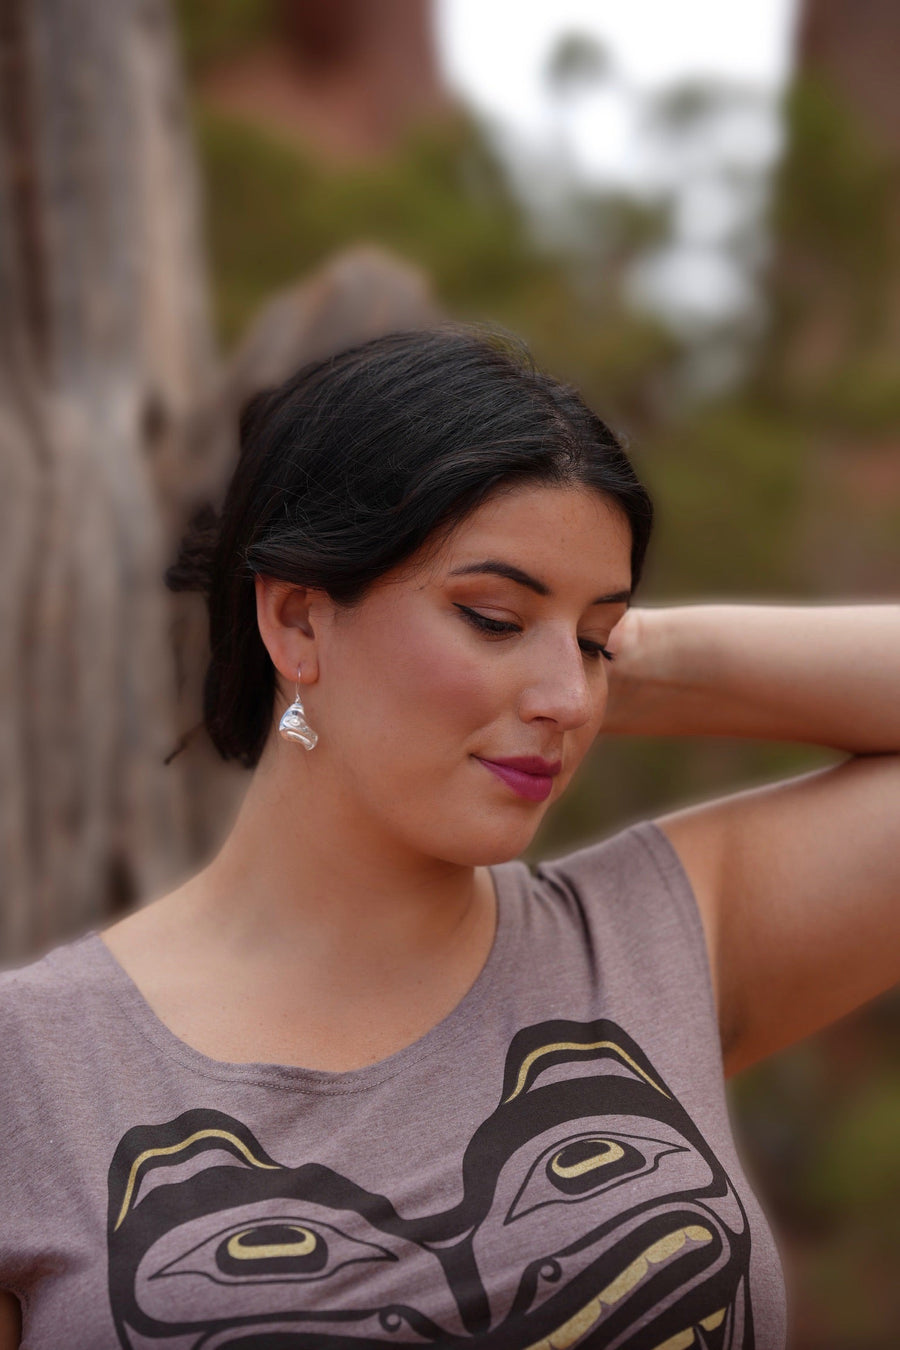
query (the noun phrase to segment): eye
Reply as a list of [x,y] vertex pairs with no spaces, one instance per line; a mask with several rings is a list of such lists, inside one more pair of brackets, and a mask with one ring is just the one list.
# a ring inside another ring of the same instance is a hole
[[615,659],[613,654],[605,647],[601,644],[587,639],[580,639],[580,645],[584,654],[595,660],[602,656],[607,661],[611,662]]
[[508,1213],[506,1222],[510,1222],[548,1204],[579,1201],[611,1188],[621,1182],[655,1170],[665,1154],[683,1151],[682,1147],[647,1137],[600,1133],[582,1135],[558,1141],[549,1149],[544,1151],[530,1169]]
[[479,612],[457,603],[455,607],[460,611],[468,623],[480,631],[495,635],[502,635],[514,632],[521,632],[521,628],[517,625],[507,621],[496,620],[484,615]]
[[296,1282],[314,1281],[329,1277],[343,1266],[361,1262],[394,1260],[394,1256],[383,1247],[351,1237],[331,1225],[286,1214],[282,1217],[250,1218],[242,1224],[214,1234],[151,1274],[152,1279],[188,1274],[203,1275],[220,1282],[286,1279]]
[[[511,622],[493,619],[456,602],[455,607],[459,610],[468,623],[482,632],[496,636],[501,636],[523,631],[519,626]],[[593,661],[602,657],[608,661],[613,661],[615,656],[603,645],[589,639],[580,639],[579,644],[584,655]]]

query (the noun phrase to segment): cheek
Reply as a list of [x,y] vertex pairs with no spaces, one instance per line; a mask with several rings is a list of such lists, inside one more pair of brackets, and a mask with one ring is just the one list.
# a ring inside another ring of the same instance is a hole
[[348,639],[333,650],[328,670],[323,672],[323,689],[329,689],[329,710],[339,723],[342,755],[355,772],[361,771],[360,754],[368,762],[370,755],[385,764],[409,766],[420,759],[453,757],[470,746],[480,730],[496,720],[515,705],[515,686],[497,653],[480,649],[465,632],[458,632],[451,615],[382,613],[374,620],[348,630]]
[[504,700],[504,683],[500,676],[499,663],[492,663],[477,654],[462,637],[455,638],[440,626],[437,631],[421,631],[407,634],[394,660],[385,672],[385,685],[398,705],[398,715],[404,721],[426,717],[429,721],[447,725],[479,725],[483,719],[493,717]]

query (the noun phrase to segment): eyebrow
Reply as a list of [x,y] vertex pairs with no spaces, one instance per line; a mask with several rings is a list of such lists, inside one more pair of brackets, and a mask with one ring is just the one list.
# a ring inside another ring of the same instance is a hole
[[[497,559],[489,559],[483,561],[465,565],[452,571],[449,575],[491,574],[510,580],[529,589],[542,596],[550,597],[553,593],[547,585],[517,567]],[[624,602],[630,604],[631,590],[621,590],[613,593],[602,595],[591,601],[591,605],[600,605]]]

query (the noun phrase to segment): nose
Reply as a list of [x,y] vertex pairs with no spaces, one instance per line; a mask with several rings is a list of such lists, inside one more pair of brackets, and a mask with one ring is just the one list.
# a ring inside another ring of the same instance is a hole
[[585,658],[576,640],[567,638],[546,644],[539,658],[533,657],[530,676],[519,700],[519,717],[526,722],[542,718],[555,723],[560,730],[575,730],[588,723],[598,710],[598,701],[603,697],[601,688],[586,669]]

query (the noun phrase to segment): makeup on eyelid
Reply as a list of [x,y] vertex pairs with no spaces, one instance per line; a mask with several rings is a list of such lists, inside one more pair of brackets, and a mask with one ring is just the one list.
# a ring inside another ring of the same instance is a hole
[[[509,621],[496,619],[480,613],[476,610],[455,602],[455,606],[470,624],[480,631],[497,636],[501,636],[521,632],[520,626]],[[584,653],[593,659],[602,658],[610,663],[614,660],[614,656],[605,646],[593,639],[581,638],[579,642]]]

